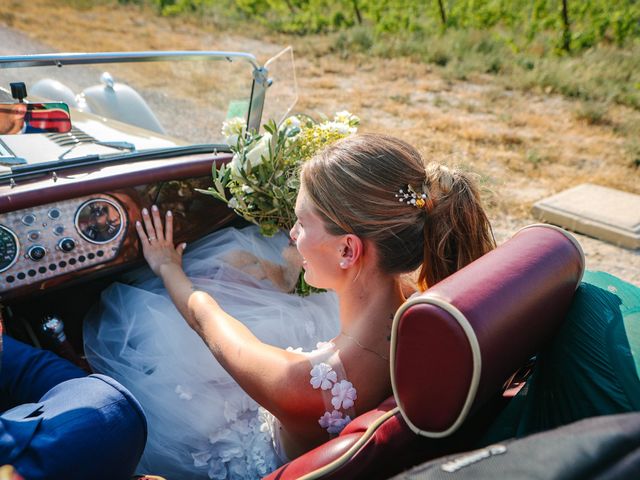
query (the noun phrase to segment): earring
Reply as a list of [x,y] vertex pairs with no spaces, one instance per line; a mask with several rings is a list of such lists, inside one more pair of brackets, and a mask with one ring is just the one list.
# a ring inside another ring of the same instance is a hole
[[345,261],[341,261],[339,264],[339,265],[341,268],[345,268],[346,267],[346,263]]

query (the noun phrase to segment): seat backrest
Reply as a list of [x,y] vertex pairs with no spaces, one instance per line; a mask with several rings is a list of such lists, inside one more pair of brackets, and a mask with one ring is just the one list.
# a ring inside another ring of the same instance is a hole
[[584,269],[584,256],[578,243],[571,235],[559,228],[546,225],[533,225],[523,229],[499,247],[426,291],[406,301],[395,315],[391,341],[391,371],[393,395],[376,410],[362,414],[348,425],[339,436],[296,459],[269,475],[269,479],[310,478],[386,478],[392,473],[408,468],[414,463],[464,449],[471,421],[468,417],[489,399],[499,393],[505,381],[549,340],[564,319]]
[[566,231],[547,225],[533,225],[521,230],[506,243],[404,304],[397,312],[392,331],[391,373],[394,396],[407,423],[415,433],[434,438],[448,436],[460,426],[470,412],[497,392],[511,374],[544,344],[554,333],[567,311],[584,270],[584,256],[578,242]]

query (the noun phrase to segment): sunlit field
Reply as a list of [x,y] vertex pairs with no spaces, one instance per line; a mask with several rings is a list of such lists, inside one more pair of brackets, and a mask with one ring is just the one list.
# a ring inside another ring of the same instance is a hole
[[[423,40],[431,45],[430,58],[420,55],[416,44],[382,43],[363,28],[304,34],[286,34],[270,28],[263,22],[216,13],[215,8],[191,15],[163,16],[152,6],[112,1],[31,0],[26,7],[21,1],[7,0],[0,4],[0,24],[22,31],[48,48],[60,51],[163,50],[244,50],[255,54],[262,63],[289,43],[295,48],[299,98],[295,110],[320,118],[346,109],[362,118],[360,131],[385,132],[402,138],[416,145],[426,158],[474,170],[481,178],[486,200],[499,236],[512,233],[515,228],[532,222],[531,203],[569,187],[588,182],[640,194],[640,106],[635,99],[640,97],[639,69],[627,71],[640,57],[638,41],[623,49],[607,43],[572,55],[541,57],[540,68],[527,71],[509,65],[510,58],[499,52],[483,57],[471,54],[467,63],[454,50],[454,35]],[[634,252],[622,251],[630,270],[621,272],[628,278],[639,282],[640,260]],[[492,55],[500,61],[493,70],[477,68],[477,62],[491,61]],[[591,82],[593,87],[577,85],[574,92],[570,87],[575,76]],[[612,95],[607,98],[607,80],[597,76],[609,69]],[[607,267],[607,261],[592,253],[592,258]],[[620,71],[614,71],[614,61],[617,57]]]

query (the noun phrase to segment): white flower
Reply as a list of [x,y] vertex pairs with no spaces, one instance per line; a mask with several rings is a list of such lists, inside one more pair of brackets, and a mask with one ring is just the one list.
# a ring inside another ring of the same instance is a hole
[[230,168],[232,176],[237,177],[241,176],[240,175],[240,169],[242,160],[242,155],[239,153],[234,153],[234,154],[231,161],[229,162],[228,167]]
[[248,149],[244,155],[240,152],[234,153],[232,160],[228,163],[232,176],[236,178],[240,177],[240,168],[245,166],[245,169],[249,167],[255,167],[263,162],[265,157],[268,157],[269,153],[269,147],[272,137],[271,133],[267,132],[253,146],[245,147]]
[[347,111],[342,111],[336,113],[334,117],[334,121],[337,122],[346,124],[351,127],[357,126],[360,122],[360,118],[356,116]]
[[236,198],[231,198],[228,203],[228,208],[230,208],[234,209],[239,207],[239,204]]
[[350,129],[349,125],[344,123],[332,121],[327,121],[320,126],[321,129],[329,131],[334,131],[342,135],[346,135],[350,133]]
[[287,351],[295,353],[301,353],[303,352],[303,348],[301,347],[294,348],[291,346],[290,346],[286,348],[286,352]]
[[336,410],[342,408],[347,409],[352,407],[357,397],[356,389],[353,387],[352,383],[346,380],[342,380],[334,385],[331,391],[333,396],[331,403]]
[[333,370],[331,366],[325,363],[319,363],[312,368],[310,373],[311,377],[310,382],[314,389],[322,388],[322,390],[326,390],[331,389],[333,385],[337,380],[337,374]]
[[283,121],[281,126],[284,127],[294,128],[298,128],[302,125],[301,124],[300,120],[295,116],[292,116],[288,117]]
[[351,420],[349,416],[344,417],[342,413],[336,410],[332,412],[325,412],[323,416],[318,421],[321,427],[326,429],[330,434],[336,434],[341,432],[342,430]]
[[272,137],[271,133],[266,132],[254,146],[247,152],[245,157],[247,162],[251,167],[255,167],[263,162],[265,157],[268,157],[270,144]]
[[179,398],[182,400],[190,400],[194,397],[193,396],[191,392],[180,385],[177,385],[175,389],[175,393],[178,394]]
[[350,116],[351,116],[350,112],[349,112],[345,110],[345,111],[336,112],[334,116],[334,121],[342,123],[346,123],[348,124]]
[[221,132],[224,138],[226,143],[230,145],[236,145],[240,136],[245,134],[246,130],[246,121],[241,117],[234,117],[223,122],[223,123]]
[[242,187],[241,188],[244,193],[249,194],[254,192],[254,190],[250,187],[247,185],[242,185]]
[[191,452],[191,455],[193,459],[195,468],[196,467],[204,467],[208,465],[208,461],[210,460],[212,456],[210,452],[206,451],[201,451],[199,452]]

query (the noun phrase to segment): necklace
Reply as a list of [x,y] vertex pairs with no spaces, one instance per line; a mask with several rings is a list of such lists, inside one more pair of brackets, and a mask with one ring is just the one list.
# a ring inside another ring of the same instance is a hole
[[389,361],[389,357],[385,356],[374,350],[364,345],[355,338],[349,335],[342,331],[340,333],[345,337],[349,339],[354,342],[357,346],[379,357],[385,361],[387,362]]

